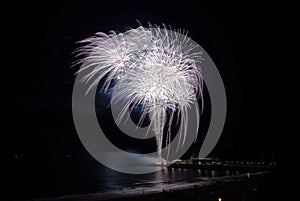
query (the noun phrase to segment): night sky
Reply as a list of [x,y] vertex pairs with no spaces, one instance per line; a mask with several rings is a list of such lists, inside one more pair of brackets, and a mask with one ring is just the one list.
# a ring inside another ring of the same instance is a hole
[[131,27],[135,28],[139,25],[136,20],[146,26],[148,22],[159,25],[163,23],[174,28],[182,28],[189,31],[189,36],[203,47],[214,61],[222,77],[226,89],[228,106],[227,118],[222,136],[210,156],[225,159],[259,159],[263,158],[289,162],[296,159],[297,136],[296,121],[298,102],[297,98],[298,90],[297,84],[299,62],[295,62],[299,51],[296,43],[297,36],[296,29],[299,24],[294,6],[286,4],[267,3],[215,1],[186,1],[181,2],[139,1],[134,2],[124,1],[85,1],[77,2],[49,1],[14,3],[4,3],[1,7],[4,22],[1,26],[5,34],[1,41],[4,54],[1,71],[2,77],[2,105],[1,112],[4,119],[1,142],[8,170],[4,175],[8,177],[8,188],[12,189],[19,178],[18,174],[29,174],[33,178],[53,167],[63,168],[64,160],[74,159],[74,165],[85,160],[94,160],[83,147],[76,133],[72,118],[71,103],[72,88],[75,78],[74,74],[80,66],[71,67],[74,57],[73,51],[80,46],[76,42],[91,36],[96,32],[106,32],[113,30],[122,32]]

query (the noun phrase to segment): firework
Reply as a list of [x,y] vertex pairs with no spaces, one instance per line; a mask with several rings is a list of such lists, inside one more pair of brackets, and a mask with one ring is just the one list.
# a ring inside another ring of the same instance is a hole
[[[133,107],[138,106],[142,108],[142,113],[139,122],[140,125],[144,120],[147,114],[149,114],[151,122],[149,126],[154,132],[156,138],[158,155],[161,157],[162,142],[164,131],[164,127],[167,126],[167,130],[166,144],[170,143],[171,137],[171,127],[176,115],[179,117],[181,126],[180,137],[179,143],[177,149],[184,143],[188,124],[188,109],[191,104],[197,104],[197,99],[202,97],[203,81],[199,64],[203,61],[202,53],[193,51],[197,46],[189,41],[188,34],[169,30],[165,27],[151,27],[145,28],[141,26],[135,29],[131,29],[123,33],[110,32],[110,34],[98,33],[93,36],[80,42],[87,43],[79,49],[79,54],[84,56],[79,62],[83,64],[78,73],[90,69],[89,73],[85,74],[81,81],[89,85],[87,92],[92,88],[97,86],[100,80],[104,79],[104,84],[102,89],[105,93],[109,89],[114,91],[115,95],[110,102],[119,103],[122,99],[126,102],[116,121],[118,123],[121,119],[126,118],[126,111],[131,111]],[[169,110],[169,119],[167,114]]]

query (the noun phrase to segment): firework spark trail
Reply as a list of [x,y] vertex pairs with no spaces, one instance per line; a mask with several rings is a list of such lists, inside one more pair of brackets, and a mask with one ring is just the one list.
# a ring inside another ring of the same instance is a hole
[[[169,143],[171,138],[171,126],[177,112],[181,125],[180,138],[177,150],[184,144],[185,140],[188,123],[187,115],[190,104],[197,104],[197,97],[202,98],[203,81],[199,64],[203,61],[202,52],[191,52],[196,46],[189,42],[189,38],[185,33],[183,39],[180,32],[171,31],[166,28],[154,27],[150,26],[150,28],[139,27],[117,35],[114,31],[107,35],[103,33],[98,33],[94,36],[80,42],[88,43],[79,49],[79,55],[85,56],[77,63],[82,63],[82,67],[78,72],[83,72],[87,69],[92,68],[91,72],[85,75],[81,81],[90,85],[87,92],[92,88],[97,86],[100,80],[105,78],[103,89],[105,93],[109,88],[112,81],[116,82],[112,89],[116,95],[110,102],[118,103],[121,100],[126,100],[126,104],[116,120],[117,123],[126,116],[126,111],[138,105],[142,107],[142,114],[138,123],[141,124],[145,118],[146,114],[150,114],[150,127],[154,132],[156,137],[158,154],[161,158],[161,152],[164,127],[167,123],[167,143]],[[167,110],[171,111],[169,121],[167,122]]]

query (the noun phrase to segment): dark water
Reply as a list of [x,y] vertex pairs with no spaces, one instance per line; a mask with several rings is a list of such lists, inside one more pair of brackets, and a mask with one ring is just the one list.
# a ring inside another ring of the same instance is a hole
[[35,167],[31,166],[27,167],[19,167],[19,170],[15,173],[16,179],[9,198],[19,199],[21,200],[31,198],[45,198],[69,195],[79,195],[99,193],[101,194],[121,192],[126,193],[130,192],[133,193],[145,191],[145,192],[158,191],[165,189],[192,184],[196,182],[205,184],[209,183],[213,179],[223,177],[228,177],[241,174],[241,172],[224,171],[216,170],[208,170],[165,168],[152,173],[139,175],[126,174],[117,172],[103,166],[97,163],[92,162],[76,161],[76,162],[57,164],[50,164],[46,167],[42,166]]

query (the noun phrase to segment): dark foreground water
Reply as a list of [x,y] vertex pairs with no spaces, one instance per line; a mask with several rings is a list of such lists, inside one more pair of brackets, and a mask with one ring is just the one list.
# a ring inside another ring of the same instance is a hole
[[[166,168],[161,171],[156,172],[154,178],[149,180],[145,178],[140,180],[135,180],[124,178],[127,181],[123,181],[118,178],[116,183],[112,183],[112,188],[107,188],[96,193],[89,193],[78,195],[70,195],[46,198],[44,199],[36,199],[42,201],[70,201],[113,200],[138,200],[136,201],[147,199],[154,200],[170,200],[173,194],[172,200],[180,200],[185,199],[186,193],[187,192],[190,199],[200,198],[199,193],[200,191],[204,195],[200,197],[211,197],[211,193],[224,196],[224,191],[221,195],[221,192],[227,189],[226,195],[239,200],[242,196],[236,196],[236,194],[249,194],[254,195],[253,191],[257,191],[257,184],[251,184],[252,177],[259,177],[268,174],[267,172],[243,173],[231,174],[226,170],[226,176],[219,171],[209,170],[200,170],[168,169]],[[178,194],[174,198],[174,194]],[[219,185],[221,183],[223,187]],[[244,186],[241,189],[240,186]],[[233,190],[237,188],[237,191]],[[128,183],[130,181],[133,183]]]
[[96,196],[98,200],[112,197],[112,198],[120,196],[132,194],[148,194],[160,192],[173,189],[182,189],[197,185],[210,185],[213,181],[236,179],[253,175],[252,173],[238,171],[193,169],[171,168],[165,168],[152,173],[139,175],[126,174],[117,172],[95,163],[83,163],[79,164],[76,162],[68,165],[60,166],[51,164],[47,167],[38,166],[38,167],[33,166],[18,168],[15,173],[16,179],[6,200],[39,200],[43,199],[56,198],[56,200],[77,198],[84,200],[86,196],[91,197]]
[[[80,198],[93,197],[97,198],[93,200],[100,200],[112,195],[116,196],[128,194],[156,193],[164,190],[188,188],[195,186],[214,186],[215,182],[228,180],[237,181],[245,180],[247,185],[250,184],[251,193],[256,193],[264,200],[269,200],[270,196],[276,198],[280,197],[285,201],[287,197],[294,198],[298,191],[298,186],[293,184],[299,180],[295,178],[298,174],[298,166],[289,164],[289,160],[279,167],[266,176],[260,175],[261,171],[257,170],[253,173],[252,169],[241,171],[182,169],[178,169],[166,168],[150,174],[136,175],[120,173],[112,170],[103,166],[90,157],[85,156],[80,158],[66,155],[64,158],[54,158],[53,160],[32,159],[33,160],[20,157],[13,161],[16,167],[2,172],[1,181],[4,185],[2,189],[0,200],[39,200],[59,197],[60,201],[64,195],[70,198],[79,198],[79,200],[89,200]],[[232,187],[219,186],[218,188],[229,193],[230,195],[241,194],[242,190],[237,190]],[[252,186],[252,181],[255,181]],[[235,185],[240,187],[240,184]]]

